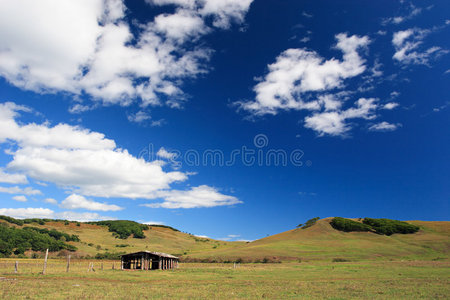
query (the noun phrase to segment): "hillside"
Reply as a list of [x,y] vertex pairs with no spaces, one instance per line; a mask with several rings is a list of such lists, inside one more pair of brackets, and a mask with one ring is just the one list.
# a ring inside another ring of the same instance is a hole
[[[197,237],[169,227],[151,226],[143,230],[144,238],[134,238],[133,235],[125,239],[115,237],[115,233],[109,231],[107,226],[74,222],[55,221],[37,222],[20,225],[1,220],[0,222],[16,228],[33,227],[61,232],[69,235],[78,237],[80,241],[63,241],[78,249],[72,253],[73,257],[93,257],[98,254],[128,252],[143,250],[159,251],[181,256],[188,261],[234,261],[238,260],[247,261],[323,260],[330,261],[337,258],[346,260],[399,259],[448,259],[450,251],[450,222],[409,221],[408,223],[419,226],[421,230],[412,234],[402,234],[382,235],[371,232],[344,232],[334,229],[330,224],[332,218],[320,219],[313,225],[305,229],[298,228],[251,242],[227,242]],[[50,256],[66,255],[68,250],[54,251]],[[27,250],[26,255],[31,256],[31,252]]]
[[408,223],[414,224],[420,227],[419,232],[412,234],[394,234],[390,236],[376,234],[371,232],[343,232],[335,229],[329,224],[333,218],[320,219],[315,225],[305,229],[298,228],[251,242],[245,245],[231,249],[219,249],[205,253],[188,255],[193,258],[220,257],[225,259],[260,260],[265,258],[269,260],[332,260],[336,258],[341,258],[351,260],[382,259],[448,259],[450,251],[450,222],[424,221],[409,221]]
[[[131,236],[126,239],[122,239],[114,237],[113,233],[108,230],[109,227],[90,224],[74,222],[58,222],[54,221],[46,222],[43,226],[35,222],[21,226],[0,220],[0,222],[16,228],[33,227],[52,230],[52,229],[72,235],[78,236],[80,241],[76,242],[69,241],[67,244],[75,246],[78,250],[70,254],[74,257],[93,257],[97,254],[107,253],[132,252],[146,250],[164,252],[180,256],[188,254],[200,254],[204,251],[215,249],[228,249],[241,246],[243,242],[228,242],[202,238],[175,230],[169,227],[159,226],[148,226],[148,229],[143,231],[145,238],[134,238]],[[49,256],[57,256],[59,252],[54,252]],[[62,251],[61,255],[65,255],[66,251]]]

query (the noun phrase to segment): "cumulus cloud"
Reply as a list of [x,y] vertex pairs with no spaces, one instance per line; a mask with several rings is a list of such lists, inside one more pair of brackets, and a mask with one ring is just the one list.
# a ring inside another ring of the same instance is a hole
[[405,30],[396,32],[393,34],[392,43],[395,49],[393,57],[394,60],[402,64],[416,64],[429,65],[430,60],[434,59],[448,52],[448,51],[436,46],[430,47],[429,48],[423,47],[423,39],[432,31],[424,29],[412,28]]
[[[80,208],[104,211],[109,210],[119,210],[120,207],[85,199],[84,196],[105,197],[154,199],[160,195],[170,196],[172,183],[186,181],[190,174],[176,171],[170,172],[163,171],[161,161],[147,161],[137,158],[124,149],[117,148],[115,141],[106,138],[103,134],[67,124],[58,124],[52,127],[48,123],[38,124],[24,124],[17,121],[19,111],[25,109],[10,102],[0,104],[0,142],[9,142],[17,144],[17,149],[8,153],[12,156],[12,160],[8,163],[8,169],[22,173],[33,179],[54,184],[74,194],[65,199],[60,206],[72,209]],[[34,190],[29,187],[23,189],[16,187],[0,187],[0,192],[15,194],[34,195],[41,194],[40,190]],[[208,206],[223,205],[227,200],[232,205],[234,198],[209,190],[214,198]],[[169,155],[161,150],[158,155]],[[201,189],[209,189],[206,185]]]
[[80,195],[75,194],[71,194],[62,201],[60,205],[61,208],[69,209],[73,210],[74,209],[83,209],[95,211],[118,211],[124,209],[116,205],[112,205],[105,203],[96,202],[88,199]]
[[210,207],[231,205],[243,203],[235,197],[222,194],[218,192],[215,188],[204,185],[200,186],[191,188],[190,190],[178,190],[162,191],[156,194],[154,198],[162,198],[164,201],[160,203],[156,203],[144,204],[143,206],[154,208],[168,208],[172,209],[183,208],[191,208]]
[[253,88],[256,95],[255,100],[251,101],[238,103],[240,107],[256,115],[269,114],[275,114],[280,110],[294,109],[299,110],[303,109],[310,110],[315,110],[319,108],[317,101],[306,102],[301,98],[305,93],[331,90],[342,86],[344,80],[348,78],[354,77],[364,72],[367,68],[364,64],[365,60],[359,55],[358,51],[367,47],[371,40],[366,36],[361,37],[356,35],[350,36],[342,33],[335,36],[337,41],[335,48],[339,50],[343,53],[343,60],[338,60],[334,58],[327,60],[319,56],[318,53],[304,49],[289,49],[285,51],[277,57],[276,62],[268,66],[269,72],[262,81]]
[[43,193],[39,190],[34,189],[31,187],[21,188],[17,186],[10,187],[6,187],[0,186],[0,193],[17,194],[34,195],[40,195]]
[[[212,25],[221,28],[228,28],[232,22],[241,23],[253,0],[149,1],[157,5],[173,4],[178,8],[171,14],[158,14],[154,20],[146,24],[129,24],[126,19],[126,8],[122,0],[82,0],[78,1],[62,0],[46,0],[38,2],[30,0],[17,0],[5,5],[0,11],[0,75],[14,85],[24,89],[42,93],[62,91],[76,95],[87,94],[93,99],[108,104],[128,105],[136,99],[140,99],[142,105],[158,105],[165,101],[172,106],[178,106],[184,98],[180,86],[184,78],[192,78],[207,71],[206,64],[212,51],[192,42],[213,30],[204,22],[212,16]],[[77,104],[70,108],[71,113],[80,113],[93,107]]]
[[58,124],[52,127],[47,124],[27,124],[23,125],[16,122],[17,113],[15,104],[9,102],[0,105],[0,141],[12,141],[18,144],[18,148],[13,154],[13,159],[8,165],[9,169],[19,171],[37,180],[51,182],[70,190],[76,191],[84,195],[104,197],[123,197],[132,198],[145,197],[150,193],[162,189],[168,188],[170,184],[176,181],[184,181],[188,176],[180,172],[164,172],[160,165],[135,158],[124,149],[116,148],[115,142],[107,138],[102,134],[78,127],[65,124]]
[[378,123],[371,126],[369,128],[370,131],[393,131],[402,126],[400,123],[394,124],[392,124],[384,121],[379,123]]
[[20,202],[26,202],[29,200],[25,197],[27,196],[22,195],[18,195],[11,198],[14,200]]
[[0,181],[1,183],[20,184],[26,184],[29,182],[28,181],[25,175],[21,174],[7,173],[6,174],[2,168],[0,168]]
[[102,216],[96,213],[79,213],[67,211],[65,212],[55,212],[47,208],[0,208],[0,215],[5,215],[20,219],[31,218],[61,219],[84,222],[102,220],[110,220],[115,219],[110,217]]
[[377,100],[372,98],[369,99],[361,98],[356,102],[356,107],[349,108],[345,110],[336,110],[328,112],[315,113],[312,115],[305,118],[305,127],[313,130],[319,133],[319,137],[325,134],[336,136],[342,135],[348,132],[351,127],[346,122],[347,119],[361,118],[366,119],[371,119],[375,118],[374,113],[377,107]]

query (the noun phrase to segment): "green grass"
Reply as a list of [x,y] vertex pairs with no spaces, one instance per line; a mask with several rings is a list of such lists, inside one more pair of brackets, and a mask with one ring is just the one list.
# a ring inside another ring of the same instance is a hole
[[89,261],[83,260],[73,260],[71,272],[65,273],[65,260],[49,260],[47,275],[40,275],[43,260],[19,260],[19,273],[14,275],[14,260],[3,260],[0,264],[0,299],[44,298],[49,299],[144,299],[148,298],[155,299],[179,298],[186,299],[227,299],[244,298],[259,299],[263,298],[278,299],[287,299],[291,298],[310,299],[447,299],[450,292],[450,263],[446,261],[336,262],[285,263],[279,264],[242,264],[233,270],[233,264],[181,264],[179,270],[169,271],[124,271],[111,269],[112,262],[103,262],[104,269],[100,270],[101,262],[95,262],[96,272],[87,272]]

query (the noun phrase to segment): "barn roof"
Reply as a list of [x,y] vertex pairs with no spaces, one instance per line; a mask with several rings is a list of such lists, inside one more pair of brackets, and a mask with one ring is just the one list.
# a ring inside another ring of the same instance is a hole
[[121,255],[122,257],[125,256],[136,255],[146,253],[157,256],[161,257],[170,258],[178,259],[179,258],[170,254],[159,252],[155,252],[144,250],[146,251],[142,251]]

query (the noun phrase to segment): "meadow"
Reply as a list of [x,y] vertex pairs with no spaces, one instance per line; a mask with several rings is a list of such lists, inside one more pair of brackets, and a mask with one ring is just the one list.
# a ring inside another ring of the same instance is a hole
[[[193,299],[226,299],[243,298],[258,299],[262,298],[283,299],[296,298],[305,299],[447,299],[450,294],[450,264],[447,260],[425,261],[371,261],[349,262],[286,262],[274,264],[251,263],[237,265],[236,269],[233,264],[217,264],[181,263],[178,270],[168,271],[126,271],[118,270],[119,262],[108,261],[72,260],[69,272],[66,272],[66,259],[49,259],[46,275],[42,275],[43,259],[0,259],[0,299],[7,299],[129,299],[165,299],[170,298]],[[15,260],[19,263],[18,273],[14,272]],[[94,271],[88,271],[90,262],[94,263]],[[113,263],[117,269],[112,269]]]

